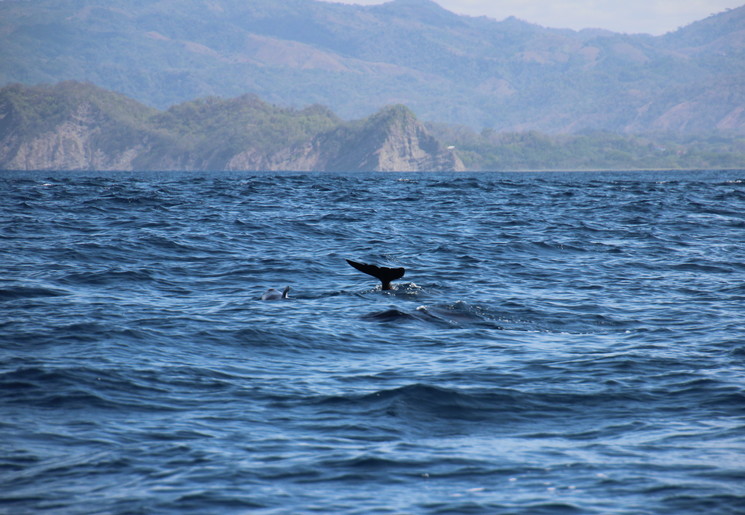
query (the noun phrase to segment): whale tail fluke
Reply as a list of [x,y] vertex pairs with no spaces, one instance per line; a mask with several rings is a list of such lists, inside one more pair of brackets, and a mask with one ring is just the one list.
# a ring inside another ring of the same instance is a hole
[[391,290],[391,281],[398,279],[404,276],[405,272],[405,268],[395,268],[381,267],[374,265],[360,263],[346,259],[347,263],[351,266],[360,271],[375,277],[381,281],[383,290]]

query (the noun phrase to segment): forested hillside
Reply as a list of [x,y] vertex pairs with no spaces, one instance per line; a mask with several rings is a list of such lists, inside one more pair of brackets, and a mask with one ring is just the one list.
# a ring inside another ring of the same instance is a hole
[[252,94],[229,99],[210,97],[182,103],[161,112],[126,97],[85,83],[69,81],[52,86],[32,87],[13,85],[0,89],[0,169],[97,170],[222,170],[387,171],[530,170],[745,168],[745,135],[697,137],[662,135],[633,136],[599,132],[575,134],[548,134],[535,132],[499,133],[489,129],[477,133],[468,127],[419,122],[413,112],[404,106],[389,106],[369,117],[344,122],[329,109],[318,105],[297,109],[270,105]]
[[440,139],[456,146],[459,156],[468,170],[612,170],[741,169],[745,168],[745,135],[710,135],[706,137],[664,134],[628,135],[596,131],[571,134],[549,134],[533,131],[498,133],[492,130],[485,130],[479,133],[465,127],[434,125],[430,126],[432,133]]
[[325,107],[317,106],[295,109],[271,105],[250,94],[230,99],[210,97],[180,104],[161,112],[119,94],[88,84],[69,81],[52,86],[29,87],[13,84],[0,90],[0,169],[97,170],[231,170],[456,171],[464,168],[454,153],[444,148],[405,106],[390,106],[369,117],[351,122],[343,121]]
[[536,130],[553,134],[598,130],[626,133],[667,132],[686,134],[745,132],[745,7],[726,11],[664,36],[618,34],[599,30],[576,31],[542,27],[512,18],[501,21],[455,15],[429,0],[395,0],[381,5],[361,6],[306,0],[123,0],[113,3],[102,0],[5,0],[0,3],[0,85],[15,82],[28,84],[51,83],[69,79],[88,81],[161,109],[196,98],[215,96],[226,98],[252,93],[269,102],[288,106],[327,105],[345,119],[366,117],[388,104],[405,104],[425,120],[505,131]]

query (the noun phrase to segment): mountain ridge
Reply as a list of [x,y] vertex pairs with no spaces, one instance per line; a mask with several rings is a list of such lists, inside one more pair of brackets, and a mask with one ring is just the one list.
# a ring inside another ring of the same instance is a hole
[[86,80],[160,109],[191,99],[208,96],[235,97],[250,91],[275,104],[299,106],[318,103],[327,105],[345,119],[365,117],[390,104],[406,104],[424,119],[503,131],[528,130],[561,133],[601,130],[630,133],[665,130],[688,134],[722,131],[745,133],[745,90],[745,35],[745,6],[719,13],[662,36],[618,34],[606,31],[545,28],[510,17],[502,21],[457,15],[428,0],[398,0],[370,7],[305,0],[239,2],[235,0],[155,0],[151,2],[123,0],[114,7],[101,0],[0,1],[0,83],[52,83],[69,79]]

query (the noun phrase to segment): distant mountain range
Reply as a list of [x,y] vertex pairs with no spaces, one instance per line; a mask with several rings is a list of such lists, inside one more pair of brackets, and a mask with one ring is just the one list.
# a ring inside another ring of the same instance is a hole
[[745,6],[720,13],[663,36],[619,34],[601,30],[577,31],[545,28],[512,18],[503,21],[455,15],[429,0],[396,0],[377,6],[357,6],[306,0],[33,0],[5,0],[0,3],[0,85],[16,82],[27,84],[51,83],[71,79],[88,81],[160,109],[192,99],[209,96],[236,97],[252,92],[266,101],[285,106],[326,105],[344,119],[363,118],[390,104],[406,104],[424,120],[504,131],[536,130],[551,133],[573,133],[596,130],[630,133],[669,132],[683,134],[725,133],[745,134]]

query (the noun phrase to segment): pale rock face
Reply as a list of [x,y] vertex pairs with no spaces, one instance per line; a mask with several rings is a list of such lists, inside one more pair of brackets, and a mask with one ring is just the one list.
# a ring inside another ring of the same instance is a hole
[[454,152],[443,147],[407,109],[399,106],[388,108],[356,130],[341,128],[319,135],[312,140],[266,156],[255,149],[249,149],[234,156],[228,161],[227,168],[231,170],[291,170],[308,171],[312,170],[335,171],[465,171],[463,163]]
[[35,170],[130,170],[134,159],[144,150],[143,145],[113,153],[106,153],[95,143],[101,134],[94,111],[87,105],[81,104],[69,119],[58,125],[51,131],[26,139],[22,139],[13,134],[0,144],[0,162],[5,169]]
[[386,108],[361,126],[351,129],[345,126],[317,136],[312,140],[267,156],[260,156],[253,150],[246,151],[234,157],[230,163],[231,169],[278,170],[367,171],[465,171],[463,163],[453,151],[444,148],[407,109],[401,106]]
[[397,120],[391,124],[386,138],[380,147],[375,153],[377,157],[376,171],[464,171],[464,166],[454,153],[442,147],[410,113],[405,113],[403,119]]

